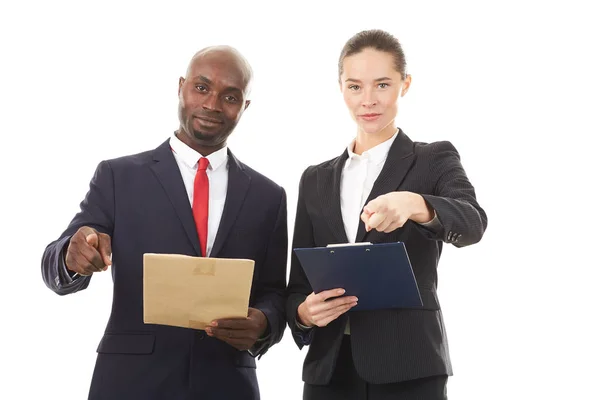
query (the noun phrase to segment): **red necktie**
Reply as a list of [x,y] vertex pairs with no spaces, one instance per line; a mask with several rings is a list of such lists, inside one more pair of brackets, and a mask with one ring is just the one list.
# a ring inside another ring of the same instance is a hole
[[200,244],[202,256],[206,257],[207,246],[208,226],[209,191],[209,183],[206,171],[210,161],[205,157],[201,157],[198,163],[198,167],[194,182],[193,204],[192,209]]

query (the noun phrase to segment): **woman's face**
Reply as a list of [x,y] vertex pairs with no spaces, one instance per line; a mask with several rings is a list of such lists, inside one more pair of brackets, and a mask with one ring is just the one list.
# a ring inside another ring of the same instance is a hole
[[396,70],[393,56],[389,53],[376,50],[372,48],[367,48],[358,53],[347,57],[343,61],[343,72],[341,76],[341,88],[345,102],[352,117],[362,131],[368,134],[374,134],[382,132],[387,128],[390,132],[396,129],[394,122],[397,112],[397,98],[405,94],[410,84],[410,76],[403,80],[400,72]]

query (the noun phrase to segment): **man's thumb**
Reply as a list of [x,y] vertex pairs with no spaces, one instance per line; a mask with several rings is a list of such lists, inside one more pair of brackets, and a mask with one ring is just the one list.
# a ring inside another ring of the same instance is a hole
[[112,264],[111,256],[112,256],[111,244],[111,240],[109,236],[105,234],[99,234],[99,242],[98,249],[102,257],[104,262],[107,267]]
[[96,248],[98,247],[99,241],[98,235],[95,233],[91,233],[86,236],[86,242],[90,245]]

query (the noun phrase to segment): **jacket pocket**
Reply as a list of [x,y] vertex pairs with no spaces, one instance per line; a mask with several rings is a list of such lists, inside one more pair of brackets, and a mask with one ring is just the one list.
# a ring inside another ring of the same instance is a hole
[[150,354],[154,351],[155,335],[153,334],[118,334],[106,333],[103,337],[97,349],[97,352],[103,354]]

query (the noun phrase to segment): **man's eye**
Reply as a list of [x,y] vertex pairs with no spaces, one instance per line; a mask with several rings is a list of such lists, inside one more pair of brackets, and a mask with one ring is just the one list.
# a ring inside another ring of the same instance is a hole
[[235,103],[237,102],[237,98],[233,96],[227,96],[225,97],[226,101],[227,101],[231,103]]
[[203,92],[207,91],[208,89],[203,85],[196,85],[195,87],[198,91]]
[[352,85],[348,86],[349,89],[353,91],[356,91],[360,89],[361,88],[357,85]]

